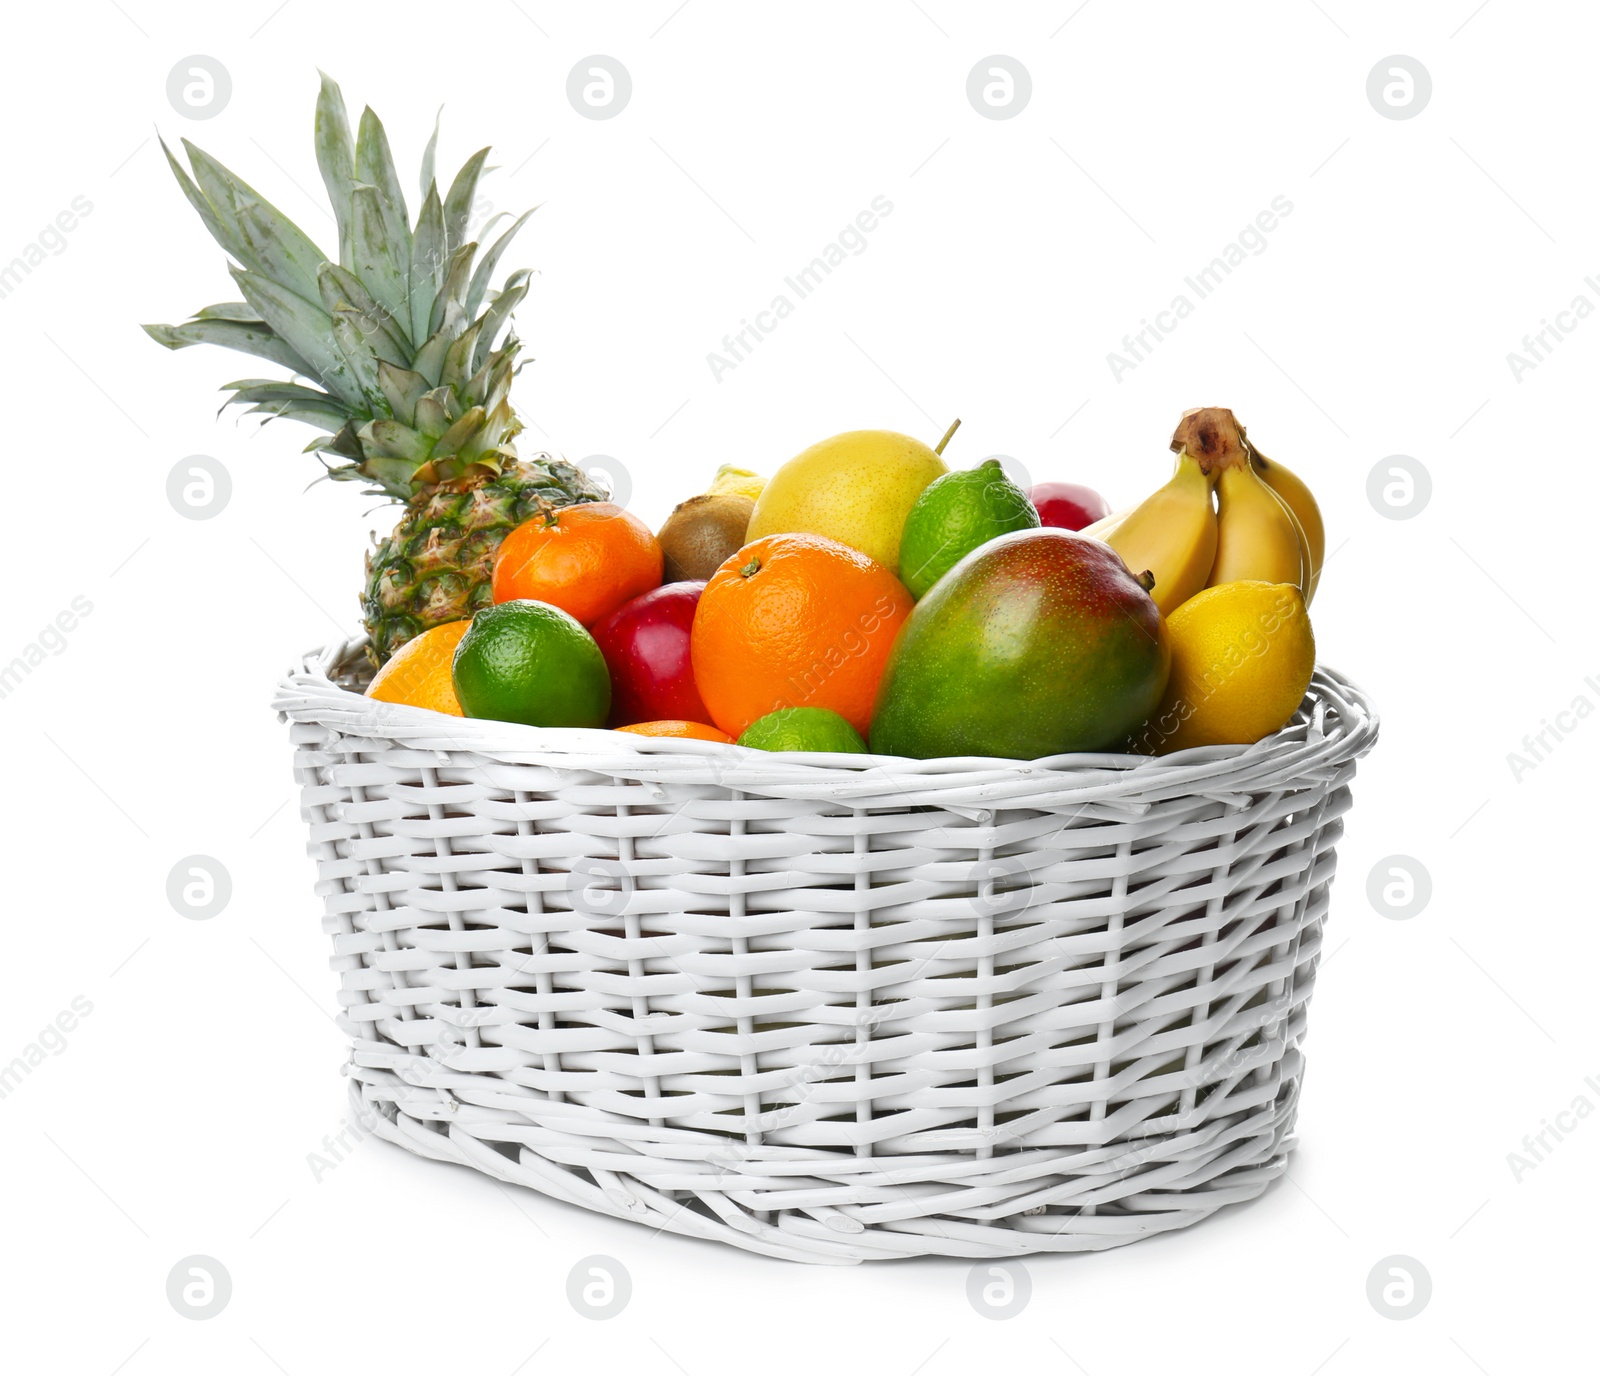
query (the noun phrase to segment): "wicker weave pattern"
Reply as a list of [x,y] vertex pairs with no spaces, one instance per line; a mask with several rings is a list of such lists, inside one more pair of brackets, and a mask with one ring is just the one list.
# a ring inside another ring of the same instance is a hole
[[280,685],[276,706],[289,718],[351,1054],[352,1095],[366,1122],[388,1140],[607,1213],[785,1258],[833,1263],[934,1253],[974,1257],[1110,1247],[1190,1223],[1261,1192],[1286,1165],[1302,1069],[1300,1050],[1350,778],[1378,729],[1366,698],[1337,674],[1320,669],[1296,723],[1261,745],[1157,760],[1085,755],[1033,762],[767,756],[704,743],[465,721],[373,702],[349,690],[353,644],[323,651]]

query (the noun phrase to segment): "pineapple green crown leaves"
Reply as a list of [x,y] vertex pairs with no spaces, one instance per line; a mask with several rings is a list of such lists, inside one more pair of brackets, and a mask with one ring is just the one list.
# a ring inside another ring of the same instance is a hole
[[368,107],[353,138],[339,85],[323,74],[315,118],[316,156],[337,224],[338,260],[333,262],[295,224],[223,165],[183,139],[189,170],[161,143],[185,196],[231,261],[229,270],[244,300],[206,306],[183,324],[143,326],[156,341],[173,350],[207,342],[277,363],[305,380],[248,378],[226,384],[230,404],[246,404],[249,414],[296,419],[326,431],[306,448],[334,456],[329,477],[372,482],[377,490],[405,502],[424,486],[481,471],[495,473],[517,456],[512,440],[522,427],[508,401],[520,343],[508,329],[511,313],[528,292],[529,270],[513,271],[495,292],[489,283],[504,252],[533,211],[522,214],[479,256],[477,242],[465,238],[488,147],[468,158],[441,201],[433,174],[438,122],[421,161],[421,208],[412,227],[382,123]]

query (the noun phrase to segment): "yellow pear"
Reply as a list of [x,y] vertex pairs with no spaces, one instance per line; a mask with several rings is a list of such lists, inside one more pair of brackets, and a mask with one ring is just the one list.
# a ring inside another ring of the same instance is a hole
[[813,445],[781,466],[767,483],[756,502],[746,537],[747,541],[778,533],[808,533],[830,537],[867,555],[892,571],[898,568],[901,533],[911,507],[924,488],[948,470],[936,451],[913,437],[885,430],[861,430],[842,433]]

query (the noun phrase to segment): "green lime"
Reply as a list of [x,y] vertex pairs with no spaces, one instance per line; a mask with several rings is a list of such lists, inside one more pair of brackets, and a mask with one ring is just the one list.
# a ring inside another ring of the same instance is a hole
[[862,738],[842,716],[828,709],[808,707],[778,709],[754,721],[737,740],[738,745],[774,752],[797,751],[843,753],[866,753],[867,747]]
[[595,641],[575,618],[554,606],[531,600],[512,600],[479,610],[455,651],[452,673],[456,694],[465,715],[547,727],[603,727],[610,709],[611,687],[606,663]]
[[998,459],[989,459],[973,469],[948,473],[936,479],[924,489],[910,508],[901,537],[899,578],[918,600],[955,564],[974,549],[1007,532],[1040,527],[1040,517],[1025,493],[1005,474]]

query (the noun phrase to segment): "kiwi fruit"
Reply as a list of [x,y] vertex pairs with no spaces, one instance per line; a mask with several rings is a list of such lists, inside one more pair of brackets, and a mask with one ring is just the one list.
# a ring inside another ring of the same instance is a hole
[[745,544],[745,535],[755,503],[744,496],[705,494],[677,504],[657,535],[664,557],[664,581],[708,580],[721,564]]

